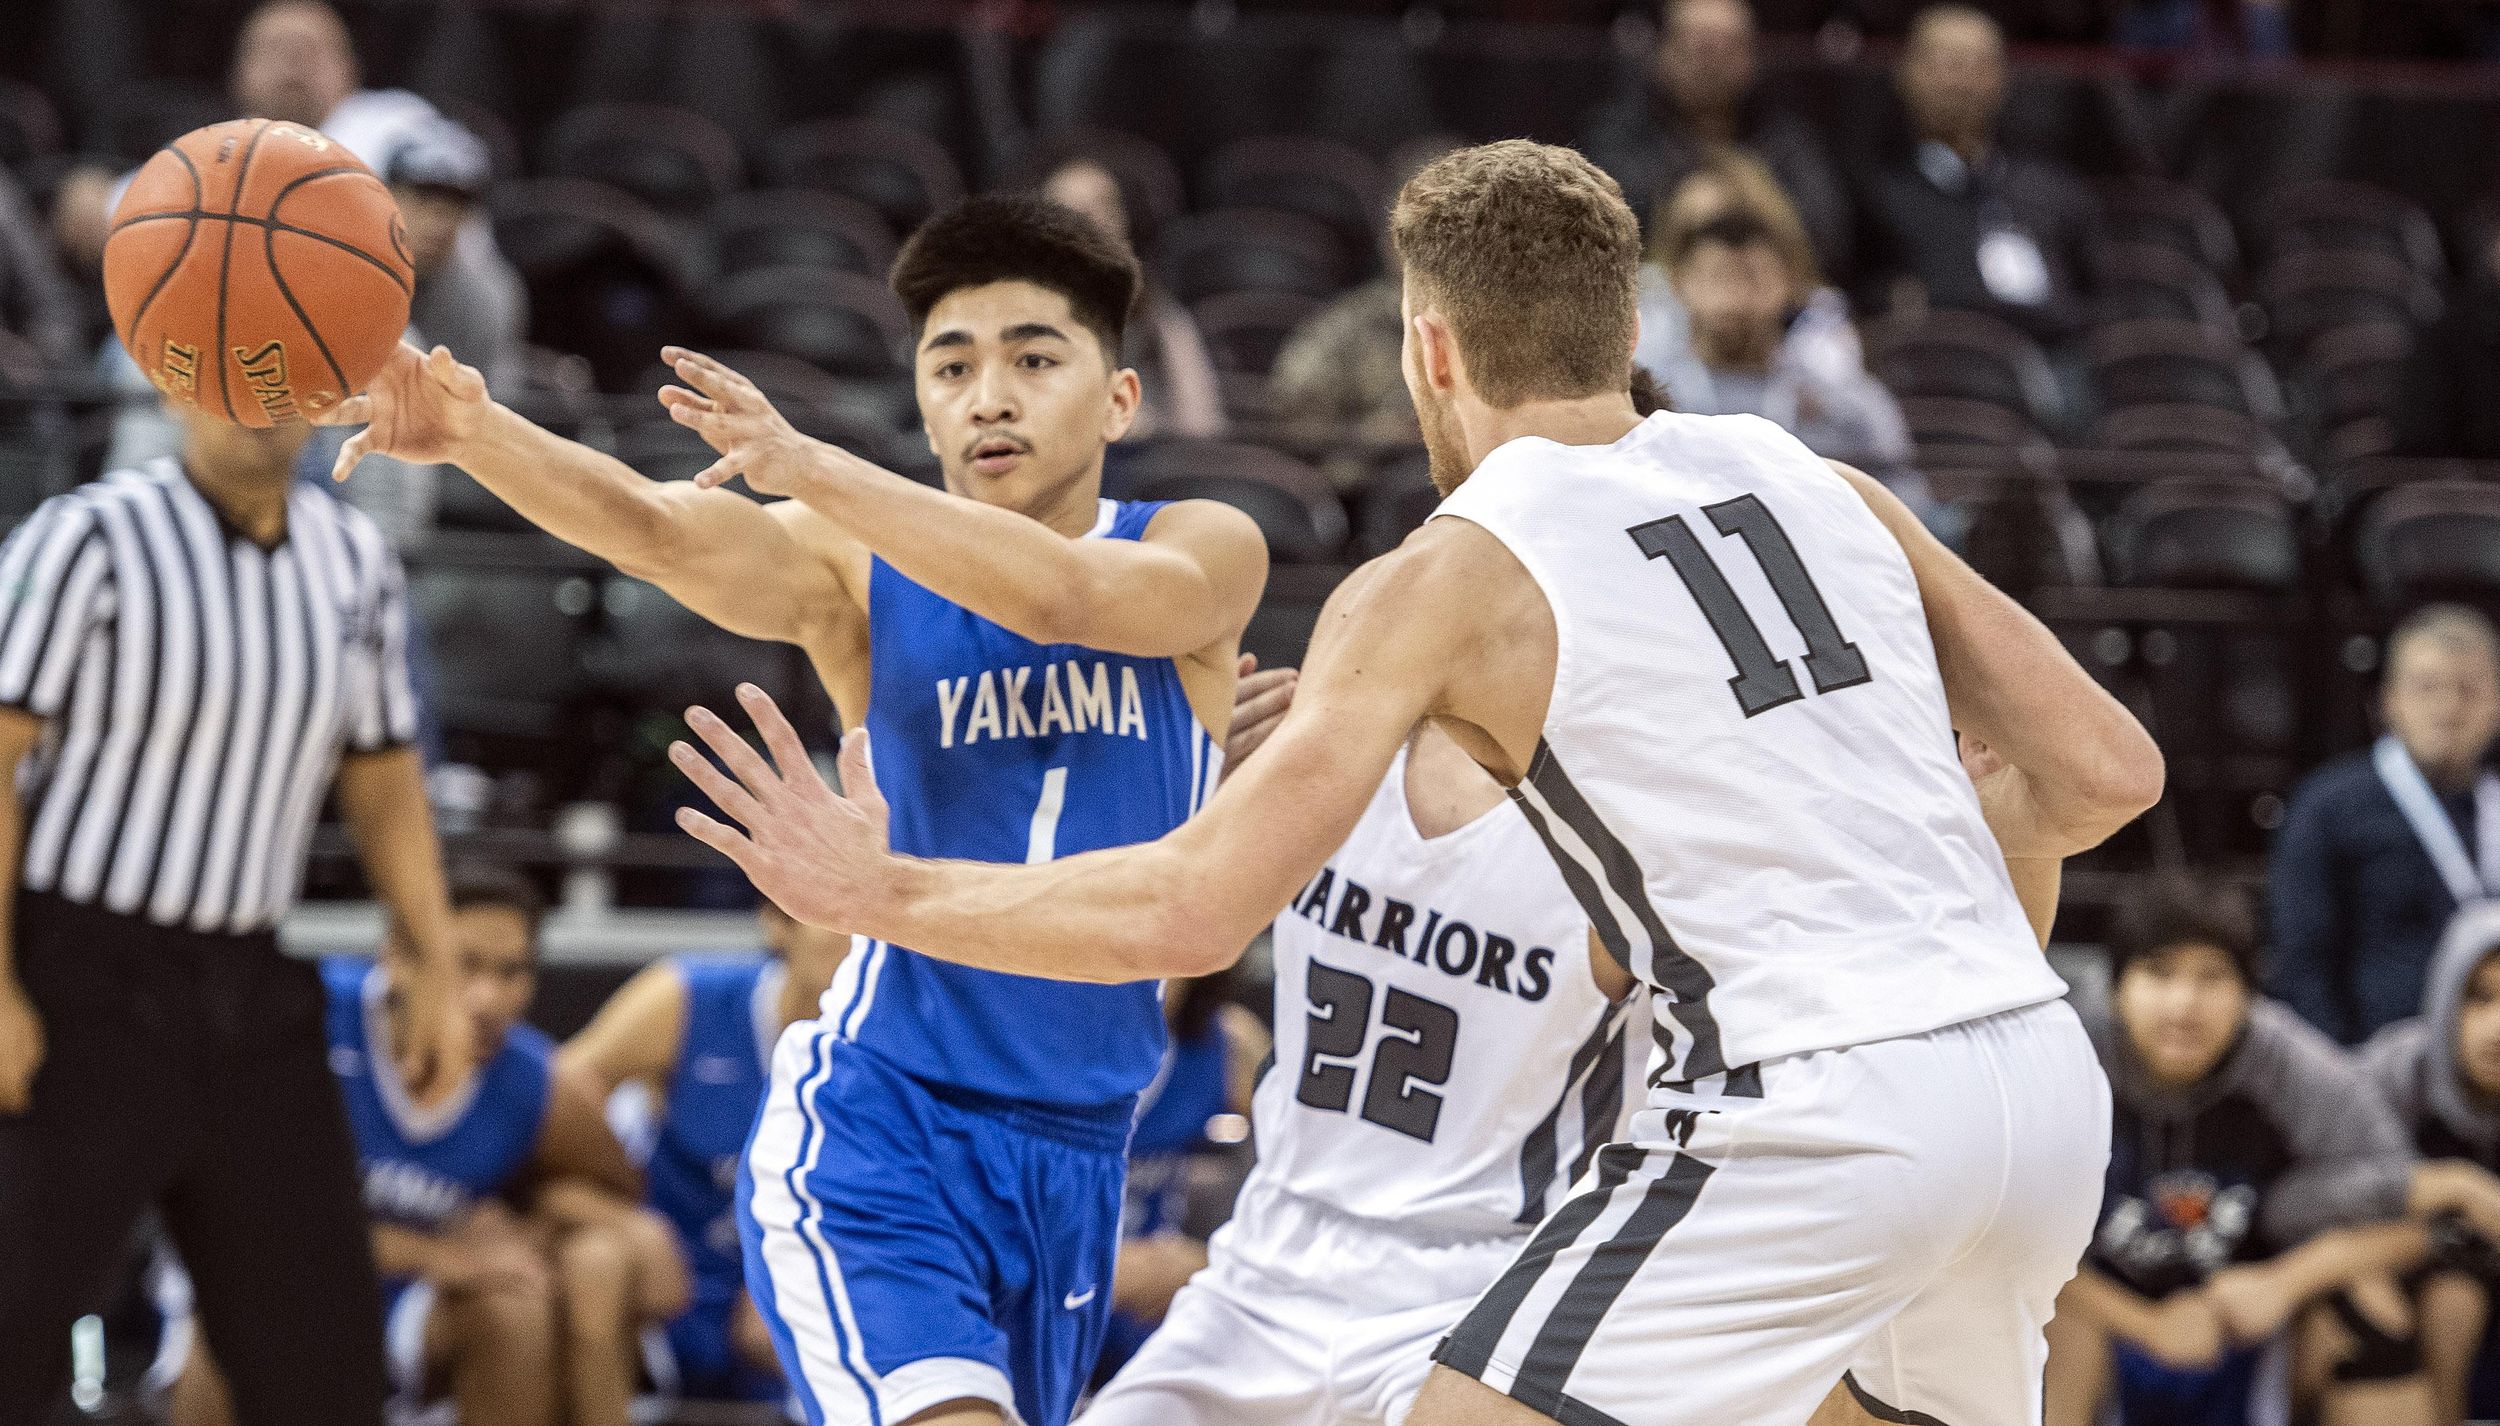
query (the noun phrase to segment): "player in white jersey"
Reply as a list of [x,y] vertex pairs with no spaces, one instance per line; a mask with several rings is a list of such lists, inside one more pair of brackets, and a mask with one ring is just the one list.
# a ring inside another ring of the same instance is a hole
[[[1619,1136],[1639,1095],[1647,1001],[1620,968],[1591,954],[1587,922],[1524,819],[1455,744],[1427,727],[1399,755],[1350,837],[1273,926],[1277,1008],[1274,1064],[1260,1082],[1251,1117],[1259,1158],[1203,1268],[1176,1296],[1161,1325],[1082,1417],[1083,1426],[1372,1426],[1401,1420],[1427,1375],[1431,1346],[1498,1275],[1603,1144]],[[1226,765],[1237,768],[1247,730],[1238,711]],[[1244,707],[1261,691],[1256,677],[1243,683]]]
[[[1442,1344],[1409,1426],[1798,1424],[1840,1385],[1860,1418],[1986,1426],[2038,1420],[2043,1323],[2090,1235],[2108,1144],[2107,1086],[2026,921],[2015,887],[2114,832],[2159,797],[2162,763],[2147,734],[2034,620],[1945,549],[1884,489],[1752,417],[1635,416],[1625,392],[1635,325],[1638,229],[1615,184],[1571,151],[1508,141],[1450,154],[1408,182],[1392,221],[1405,284],[1407,375],[1446,504],[1418,535],[1348,579],[1321,617],[1292,711],[1262,753],[1196,818],[1158,842],[1029,867],[936,863],[891,855],[857,735],[844,748],[859,796],[833,794],[784,720],[754,704],[772,763],[704,712],[693,724],[731,769],[688,769],[743,832],[691,811],[680,820],[796,915],[1002,971],[1106,980],[1204,971],[1290,903],[1354,826],[1417,722],[1432,720],[1513,793],[1608,950],[1655,993],[1648,1105]],[[1957,727],[2003,760],[1975,789],[1956,764]]]

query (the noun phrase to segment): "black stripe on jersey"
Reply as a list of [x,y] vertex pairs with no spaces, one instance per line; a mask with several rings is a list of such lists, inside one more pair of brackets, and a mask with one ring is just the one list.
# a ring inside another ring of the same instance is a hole
[[1898,1423],[1902,1426],[1947,1426],[1938,1418],[1929,1414],[1892,1407],[1867,1392],[1851,1372],[1845,1372],[1842,1381],[1857,1404],[1878,1422]]
[[[1522,1404],[1551,1416],[1566,1398],[1566,1384],[1598,1328],[1663,1237],[1689,1214],[1699,1193],[1714,1171],[1712,1165],[1680,1152],[1671,1158],[1665,1171],[1648,1184],[1636,1207],[1610,1239],[1593,1249],[1551,1311],[1520,1366],[1509,1394]],[[1609,1153],[1637,1161],[1646,1151],[1624,1147]]]
[[[1539,802],[1598,860],[1594,869],[1638,922],[1649,949],[1645,978],[1672,997],[1668,1011],[1691,1039],[1682,1063],[1686,1078],[1703,1078],[1726,1070],[1719,1030],[1707,1002],[1715,983],[1706,968],[1683,951],[1667,929],[1648,897],[1646,879],[1627,847],[1603,822],[1561,767],[1550,745],[1541,740],[1524,781],[1515,790],[1523,807]],[[1616,924],[1618,939],[1623,933],[1585,867],[1577,878],[1566,869],[1565,878],[1595,924]],[[1542,823],[1538,831],[1564,868],[1577,862]],[[1643,974],[1613,942],[1607,943],[1630,972]]]
[[1575,1182],[1586,1173],[1595,1155],[1608,1140],[1622,1107],[1627,1034],[1622,1026],[1611,1036],[1582,1089],[1583,1126],[1581,1146],[1572,1163],[1567,1182]]
[[1591,1189],[1571,1198],[1536,1232],[1521,1253],[1434,1350],[1433,1361],[1480,1379],[1497,1345],[1525,1301],[1560,1251],[1572,1244],[1596,1221],[1643,1155],[1637,1150],[1627,1148],[1600,1156],[1598,1179]]
[[[1590,1034],[1572,1054],[1562,1085],[1552,1106],[1522,1143],[1519,1161],[1523,1205],[1514,1222],[1530,1226],[1545,1218],[1548,1196],[1559,1169],[1559,1125],[1574,1088],[1585,1083],[1584,1076],[1611,1044],[1619,1050],[1623,1036],[1623,1006],[1612,1006],[1601,1016]],[[1588,1147],[1584,1142],[1580,1159],[1580,1171],[1584,1171]]]

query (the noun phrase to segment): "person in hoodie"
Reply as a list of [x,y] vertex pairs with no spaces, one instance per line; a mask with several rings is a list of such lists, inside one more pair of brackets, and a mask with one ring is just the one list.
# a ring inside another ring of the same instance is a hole
[[2418,1176],[2403,1131],[2350,1058],[2287,1008],[2256,996],[2256,932],[2246,903],[2229,889],[2182,880],[2162,880],[2124,910],[2112,941],[2111,1010],[2091,1026],[2114,1092],[2113,1141],[2101,1224],[2077,1276],[2058,1302],[2047,1374],[2048,1426],[2093,1426],[2113,1403],[2124,1426],[2247,1426],[2271,1346],[2292,1328],[2292,1391],[2324,1421],[2403,1426],[2435,1419],[2409,1307],[2395,1276],[2421,1259],[2428,1238],[2415,1219],[2457,1207],[2444,1184]]
[[2432,962],[2421,1015],[2386,1027],[2363,1050],[2363,1064],[2412,1137],[2422,1161],[2415,1178],[2444,1183],[2446,1196],[2481,1210],[2448,1213],[2434,1223],[2432,1259],[2412,1277],[2425,1359],[2446,1421],[2500,1417],[2500,1327],[2491,1308],[2500,1283],[2500,1253],[2490,1228],[2500,1196],[2500,1038],[2500,902],[2474,902],[2450,921]]

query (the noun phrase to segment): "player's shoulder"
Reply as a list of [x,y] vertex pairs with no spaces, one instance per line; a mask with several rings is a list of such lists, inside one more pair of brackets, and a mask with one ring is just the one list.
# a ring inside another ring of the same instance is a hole
[[1161,502],[1124,503],[1118,515],[1138,520],[1136,539],[1173,544],[1240,555],[1256,555],[1263,566],[1267,548],[1265,537],[1254,516],[1237,507],[1215,499],[1196,498]]
[[497,1061],[506,1063],[535,1078],[543,1078],[551,1073],[557,1057],[557,1045],[550,1035],[533,1024],[522,1022],[512,1026],[497,1054]]
[[[734,957],[680,954],[654,963],[642,974],[665,978],[682,998],[689,1001],[703,998],[708,995],[749,993],[769,962],[761,957]],[[665,993],[654,987],[653,995]]]

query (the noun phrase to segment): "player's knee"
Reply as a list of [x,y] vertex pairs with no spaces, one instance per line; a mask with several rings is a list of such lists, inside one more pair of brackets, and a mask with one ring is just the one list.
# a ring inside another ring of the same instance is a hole
[[450,1337],[461,1355],[510,1363],[529,1363],[552,1360],[555,1335],[555,1293],[546,1281],[504,1281],[454,1298],[439,1309],[449,1315]]

